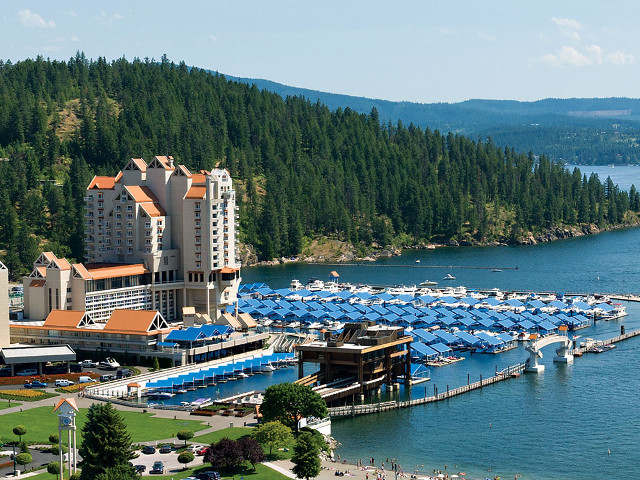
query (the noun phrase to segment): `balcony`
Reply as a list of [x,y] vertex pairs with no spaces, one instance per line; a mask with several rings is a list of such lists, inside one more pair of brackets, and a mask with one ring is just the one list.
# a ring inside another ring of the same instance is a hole
[[94,216],[93,212],[91,211],[87,211],[89,212],[86,212],[84,216],[87,218],[93,218]]
[[93,201],[93,196],[85,196],[84,198],[83,196],[83,201],[85,202],[89,202]]

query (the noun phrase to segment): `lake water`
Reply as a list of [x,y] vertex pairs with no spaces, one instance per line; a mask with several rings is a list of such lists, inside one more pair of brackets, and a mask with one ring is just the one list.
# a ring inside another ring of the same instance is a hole
[[[448,466],[447,473],[467,472],[467,478],[513,478],[519,472],[521,479],[574,479],[631,478],[640,473],[640,378],[636,368],[640,363],[640,337],[618,343],[618,348],[600,355],[585,355],[572,365],[552,364],[553,346],[544,348],[546,371],[541,375],[528,374],[440,403],[349,419],[336,419],[333,423],[333,435],[342,445],[338,451],[342,458],[353,462],[373,456],[377,462],[396,457],[405,471],[413,472],[417,465],[422,474]],[[330,271],[338,270],[342,282],[381,284],[416,284],[426,279],[438,281],[440,285],[564,292],[640,292],[640,229],[634,228],[532,246],[443,248],[435,250],[411,250],[398,257],[348,266],[290,264],[273,267],[256,267],[242,269],[244,283],[264,282],[273,288],[287,287],[294,277],[304,282],[313,276],[326,280]],[[434,383],[442,391],[466,383],[468,374],[474,380],[492,374],[496,369],[525,360],[527,356],[522,347],[496,356],[476,355],[450,366],[431,369],[432,381],[413,387],[411,396],[432,395]],[[629,316],[620,321],[600,322],[580,335],[607,339],[618,334],[623,323],[628,331],[640,328],[640,304],[628,303]],[[639,185],[640,167],[616,167],[615,171],[628,169],[626,183]],[[502,267],[504,271],[495,273],[490,270],[458,267]],[[457,278],[447,283],[441,279],[449,272]],[[503,267],[519,267],[512,271]]]
[[609,165],[603,166],[595,166],[567,165],[567,168],[573,171],[574,167],[579,168],[582,173],[588,176],[592,173],[596,173],[602,182],[606,181],[607,177],[611,177],[612,181],[616,184],[623,190],[628,191],[632,184],[636,184],[636,188],[640,188],[640,166],[622,165],[617,165],[613,166]]

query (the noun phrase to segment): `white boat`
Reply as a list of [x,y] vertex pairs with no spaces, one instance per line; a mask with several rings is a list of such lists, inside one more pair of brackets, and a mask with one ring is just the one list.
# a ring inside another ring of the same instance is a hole
[[324,325],[318,322],[313,322],[307,326],[307,329],[312,330],[314,330],[321,329],[323,326]]
[[427,279],[419,284],[422,286],[432,286],[437,285],[437,282],[433,281],[431,281]]
[[187,390],[185,389],[179,389],[175,391],[177,392],[176,393],[180,394],[187,393]]
[[295,279],[292,279],[289,289],[293,291],[300,290],[304,288],[302,284],[299,280]]
[[151,392],[147,394],[148,399],[149,398],[160,399],[167,399],[171,398],[175,395],[174,394],[169,392]]
[[418,263],[422,262],[418,259],[414,261],[416,262],[414,263]]
[[493,272],[502,272],[502,270],[498,268],[494,268],[490,271]]
[[450,273],[448,274],[444,277],[443,276],[443,280],[455,280],[456,277],[451,275]]

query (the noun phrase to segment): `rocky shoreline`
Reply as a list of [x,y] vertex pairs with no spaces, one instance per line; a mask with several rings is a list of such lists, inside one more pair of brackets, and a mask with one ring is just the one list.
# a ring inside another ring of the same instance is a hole
[[317,255],[311,254],[278,258],[271,260],[259,261],[252,245],[243,245],[241,251],[242,266],[274,266],[293,262],[310,263],[345,263],[357,261],[375,261],[380,258],[402,255],[402,249],[431,249],[447,247],[470,246],[493,246],[530,245],[596,234],[611,230],[636,227],[640,226],[640,220],[628,223],[602,228],[594,224],[588,224],[577,226],[559,226],[534,235],[530,233],[514,239],[503,239],[499,241],[493,241],[481,242],[473,238],[442,240],[434,243],[409,245],[402,248],[373,246],[369,254],[363,257],[357,255],[356,250],[353,246],[334,240],[343,247],[338,249],[336,255],[321,254]]

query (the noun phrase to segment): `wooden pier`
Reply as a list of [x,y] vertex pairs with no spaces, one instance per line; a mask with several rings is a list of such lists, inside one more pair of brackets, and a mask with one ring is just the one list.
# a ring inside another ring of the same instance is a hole
[[[610,338],[602,341],[600,345],[607,345],[616,343],[633,337],[640,336],[640,329],[633,331]],[[589,353],[587,347],[581,347],[573,350],[574,352],[580,354]]]
[[329,408],[329,416],[333,418],[338,417],[362,415],[375,413],[409,407],[441,401],[505,380],[518,377],[525,367],[524,362],[516,365],[511,366],[491,377],[459,387],[452,389],[447,388],[444,392],[422,398],[404,401],[390,401],[371,404],[355,405],[335,407]]

